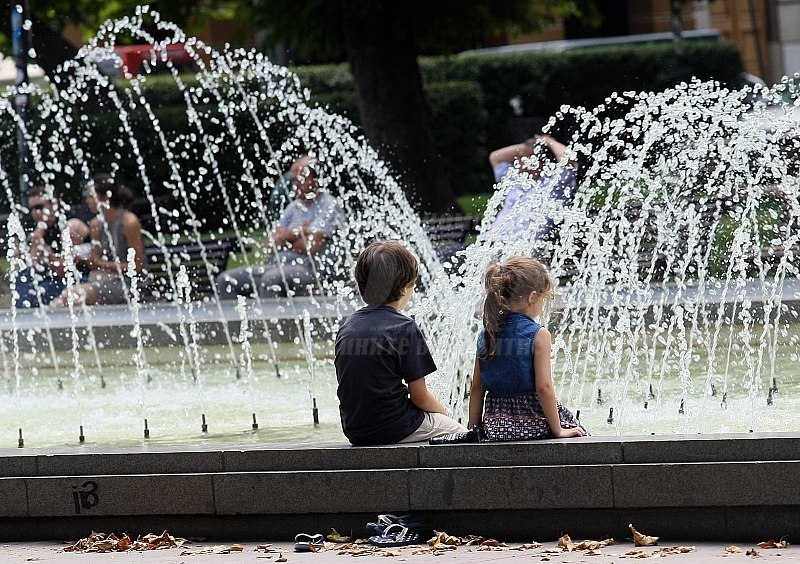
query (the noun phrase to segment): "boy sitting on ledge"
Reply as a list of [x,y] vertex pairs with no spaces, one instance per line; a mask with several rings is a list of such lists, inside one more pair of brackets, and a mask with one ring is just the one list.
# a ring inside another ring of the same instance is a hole
[[355,277],[361,297],[367,305],[350,316],[338,332],[335,345],[335,363],[341,419],[344,433],[352,444],[361,446],[425,441],[434,436],[467,431],[465,427],[449,417],[446,410],[427,388],[424,378],[437,369],[421,331],[413,320],[400,313],[410,301],[419,272],[419,265],[415,257],[397,241],[378,241],[371,244],[360,254],[355,267]]

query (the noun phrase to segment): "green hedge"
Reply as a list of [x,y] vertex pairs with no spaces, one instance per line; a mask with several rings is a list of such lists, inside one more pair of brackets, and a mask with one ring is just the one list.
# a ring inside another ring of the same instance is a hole
[[563,104],[593,108],[603,103],[610,93],[629,91],[662,91],[688,77],[695,76],[702,80],[716,80],[727,86],[736,86],[743,69],[738,47],[734,43],[724,42],[697,41],[685,43],[686,68],[680,73],[672,46],[664,43],[613,46],[558,52],[530,52],[507,54],[468,54],[445,58],[424,58],[420,60],[425,82],[448,80],[473,80],[479,83],[485,94],[485,106],[489,119],[487,138],[489,150],[522,140],[513,138],[512,125],[513,115],[509,100],[517,94],[521,97],[526,116],[553,116]]

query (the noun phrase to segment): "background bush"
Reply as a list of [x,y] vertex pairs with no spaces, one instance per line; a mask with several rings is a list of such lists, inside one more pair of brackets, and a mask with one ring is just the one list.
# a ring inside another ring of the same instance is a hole
[[[560,52],[531,52],[508,54],[465,54],[453,56],[421,58],[420,63],[429,104],[436,143],[455,193],[461,195],[489,192],[494,184],[487,158],[491,150],[520,141],[534,133],[533,128],[558,111],[562,104],[595,108],[612,92],[637,91],[660,91],[690,77],[719,81],[723,86],[736,87],[743,68],[737,47],[730,42],[686,42],[685,67],[679,69],[671,44],[645,44],[606,47]],[[150,119],[140,108],[132,111],[130,117],[137,149],[117,129],[118,110],[109,103],[72,108],[74,123],[87,133],[86,157],[93,170],[108,170],[117,165],[120,174],[140,196],[144,190],[137,176],[139,156],[153,175],[148,181],[155,196],[171,197],[170,172],[162,147],[143,124]],[[313,102],[345,116],[358,125],[358,107],[351,75],[347,64],[302,66],[294,69]],[[149,76],[144,84],[144,95],[170,138],[192,135],[183,97],[170,76]],[[10,178],[16,178],[17,160],[16,135],[10,114],[0,116],[0,165]],[[205,227],[220,226],[220,200],[212,188],[198,203],[198,213]],[[80,201],[80,170],[58,172],[55,181],[69,201]],[[233,187],[241,176],[235,152],[219,155],[220,177]],[[175,156],[183,171],[196,170],[202,165],[200,153]],[[244,116],[237,125],[244,146],[259,134]],[[34,125],[43,131],[61,126],[39,118],[34,104]],[[210,94],[198,109],[213,117],[216,101]],[[516,117],[508,101],[519,95],[524,115]],[[275,112],[267,99],[258,108],[265,118]],[[565,122],[555,136],[567,141],[570,124]],[[258,175],[276,174],[258,163],[253,172]],[[270,129],[270,136],[279,143],[287,132]],[[233,201],[236,211],[246,213],[246,202]],[[206,133],[224,136],[221,124]],[[131,86],[122,80],[117,86],[121,91]],[[182,78],[191,85],[198,84],[192,76]],[[43,151],[64,149],[44,146]],[[610,107],[606,112],[624,111]]]
[[[715,80],[725,87],[739,87],[743,66],[737,45],[730,42],[706,41],[686,41],[684,66],[680,68],[671,43],[634,44],[550,52],[535,51],[499,54],[466,54],[443,57],[422,57],[420,64],[433,120],[434,136],[453,188],[458,195],[490,191],[493,181],[487,155],[494,149],[525,140],[564,104],[592,109],[604,103],[611,93],[630,91],[661,91],[694,76],[702,81]],[[346,64],[298,67],[294,69],[304,86],[310,90],[313,101],[344,115],[358,124],[358,111],[352,77]],[[524,114],[516,117],[509,101],[519,95]],[[554,134],[563,140],[569,135],[569,122]],[[606,112],[611,118],[613,107]]]

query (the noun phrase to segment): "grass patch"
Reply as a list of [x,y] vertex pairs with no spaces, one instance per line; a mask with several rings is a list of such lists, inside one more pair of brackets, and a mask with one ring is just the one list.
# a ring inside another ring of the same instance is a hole
[[486,193],[482,194],[472,194],[459,197],[457,199],[458,204],[464,211],[466,215],[482,218],[487,206],[489,199],[492,197],[493,193]]

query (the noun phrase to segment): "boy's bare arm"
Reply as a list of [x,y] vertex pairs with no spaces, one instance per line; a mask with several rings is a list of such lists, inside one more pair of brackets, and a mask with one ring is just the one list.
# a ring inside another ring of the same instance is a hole
[[420,409],[426,412],[434,413],[438,413],[449,416],[448,412],[436,398],[428,389],[424,377],[412,381],[408,384],[411,402]]

